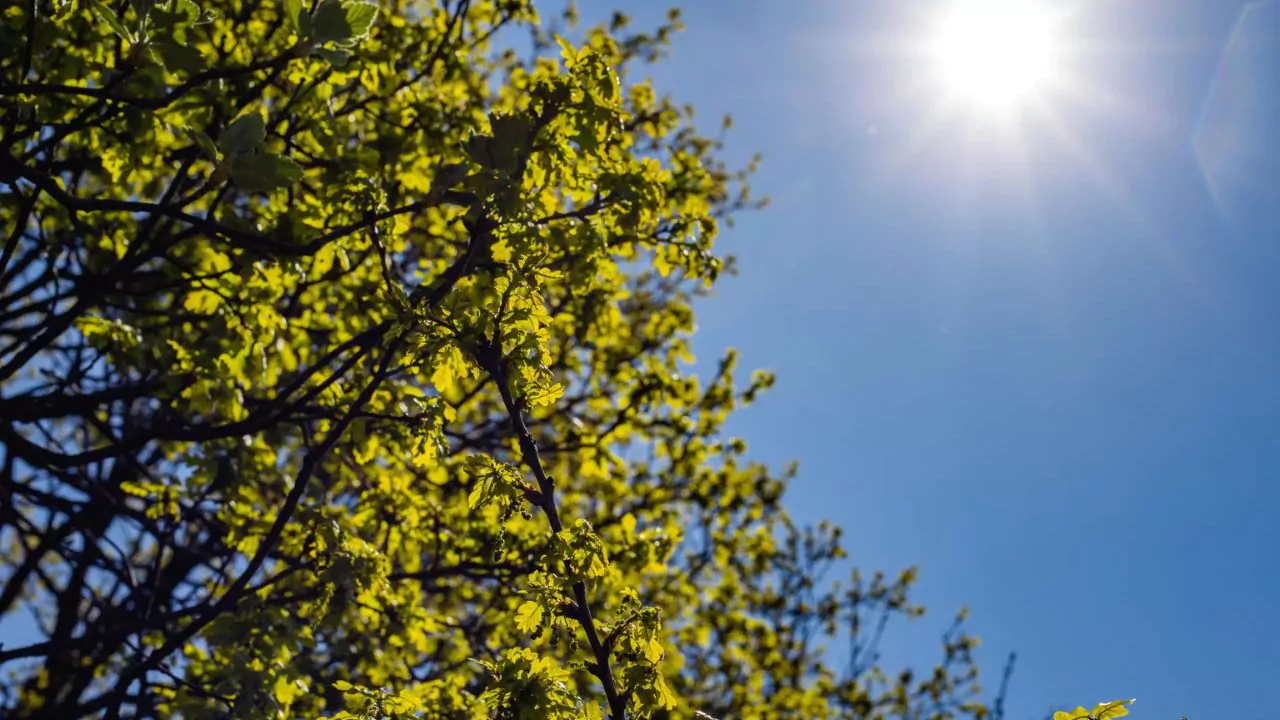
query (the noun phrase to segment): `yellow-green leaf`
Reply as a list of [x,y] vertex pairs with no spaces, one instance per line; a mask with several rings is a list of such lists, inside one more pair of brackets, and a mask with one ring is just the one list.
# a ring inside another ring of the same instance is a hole
[[544,614],[544,609],[540,604],[534,601],[526,601],[519,606],[516,615],[516,621],[517,629],[523,632],[532,632],[538,629],[541,625]]
[[1099,704],[1094,707],[1091,712],[1092,717],[1096,720],[1110,720],[1113,718],[1120,718],[1130,713],[1127,706],[1136,701],[1131,699],[1128,700],[1120,700]]

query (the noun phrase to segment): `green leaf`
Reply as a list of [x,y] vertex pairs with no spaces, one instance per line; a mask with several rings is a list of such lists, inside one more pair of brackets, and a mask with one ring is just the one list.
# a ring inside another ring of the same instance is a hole
[[110,9],[97,0],[87,0],[89,7],[93,13],[101,22],[105,24],[118,36],[132,43],[136,41],[133,35],[122,23],[114,11]]
[[196,48],[182,44],[172,39],[164,39],[157,44],[166,69],[171,72],[182,71],[194,73],[204,68],[205,62],[202,53]]
[[583,122],[578,125],[575,133],[572,136],[574,140],[583,150],[593,153],[597,151],[599,147],[599,140],[597,126],[588,122]]
[[148,18],[155,5],[155,0],[129,0],[129,4],[134,10],[138,17],[144,19]]
[[314,31],[314,22],[311,14],[304,9],[298,13],[297,19],[299,36],[303,38],[312,38]]
[[480,478],[475,484],[468,496],[468,509],[473,510],[478,509],[487,503],[490,498],[495,494],[493,481],[488,478]]
[[1119,700],[1100,704],[1094,707],[1090,713],[1095,720],[1110,720],[1114,718],[1122,717],[1129,714],[1128,705],[1132,704],[1136,700],[1131,699],[1129,700]]
[[594,74],[595,88],[596,94],[603,100],[611,104],[617,101],[619,90],[619,83],[614,69],[606,63],[600,62]]
[[279,675],[276,679],[273,688],[273,695],[277,702],[287,707],[298,697],[305,694],[305,690],[299,681],[292,681],[285,675]]
[[566,39],[556,34],[555,38],[561,50],[561,57],[565,60],[566,68],[571,68],[576,64],[578,53]]
[[494,135],[488,144],[488,152],[496,168],[508,168],[514,165],[529,138],[533,126],[531,120],[521,115],[492,115],[489,121]]
[[468,173],[468,167],[463,163],[447,163],[437,167],[431,185],[432,191],[443,191],[451,189],[464,179],[465,179]]
[[544,609],[537,601],[526,601],[517,608],[516,619],[517,629],[523,632],[531,633],[537,630],[541,625],[544,614]]
[[170,11],[181,16],[189,23],[196,23],[201,20],[204,16],[199,7],[193,0],[171,0],[169,7]]
[[248,191],[267,191],[286,186],[298,181],[302,176],[302,169],[289,158],[271,153],[261,153],[250,155],[243,155],[236,157],[231,167],[231,177],[238,186]]
[[353,38],[363,38],[370,32],[376,20],[378,10],[376,4],[370,2],[356,1],[345,4],[347,22],[351,30]]
[[187,127],[183,131],[191,140],[197,144],[204,154],[212,160],[217,160],[219,156],[218,149],[208,135],[203,132]]
[[282,9],[286,19],[292,27],[302,35],[301,17],[305,15],[301,0],[284,0]]
[[164,34],[171,33],[175,26],[181,22],[185,22],[185,15],[176,14],[162,7],[153,7],[148,17],[148,26],[153,34],[158,33]]
[[467,472],[473,477],[474,485],[468,496],[468,508],[474,510],[481,508],[496,500],[505,506],[514,500],[520,493],[521,480],[518,472],[511,466],[497,462],[485,455],[471,455],[466,462]]
[[336,689],[341,692],[346,692],[352,690],[354,686],[350,683],[346,681],[338,680],[331,685]]
[[346,15],[339,0],[324,0],[317,7],[312,15],[312,27],[314,39],[319,42],[345,40],[351,36],[351,29],[346,19]]
[[312,50],[313,55],[320,57],[328,62],[333,66],[339,68],[344,67],[349,61],[351,57],[351,52],[344,49],[337,49],[321,48],[317,47]]
[[473,135],[468,139],[464,145],[464,150],[471,159],[483,168],[490,169],[494,168],[496,164],[493,159],[490,149],[492,138],[486,135]]
[[313,37],[318,42],[332,42],[348,44],[367,35],[373,25],[377,15],[377,8],[375,4],[358,0],[343,2],[339,0],[323,0],[316,9],[313,18]]
[[173,0],[160,7],[155,7],[154,2],[149,14],[149,27],[165,31],[171,31],[179,25],[188,25],[199,24],[199,20],[202,16],[201,10],[190,0]]
[[151,496],[151,491],[148,485],[127,481],[120,484],[119,489],[127,494],[145,498]]
[[266,131],[265,120],[259,113],[250,113],[241,116],[231,123],[221,134],[219,144],[222,151],[228,155],[233,155],[249,153],[258,148],[265,141]]
[[544,406],[553,404],[562,397],[565,389],[562,384],[553,382],[536,382],[529,385],[524,397],[531,404],[535,406]]

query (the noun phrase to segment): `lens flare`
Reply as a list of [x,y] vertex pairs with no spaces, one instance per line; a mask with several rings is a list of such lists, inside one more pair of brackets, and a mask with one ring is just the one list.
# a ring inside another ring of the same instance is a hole
[[1012,109],[1024,104],[1053,79],[1058,51],[1054,16],[1043,6],[1031,0],[955,0],[942,13],[931,46],[931,52],[943,90],[981,109],[1002,110]]

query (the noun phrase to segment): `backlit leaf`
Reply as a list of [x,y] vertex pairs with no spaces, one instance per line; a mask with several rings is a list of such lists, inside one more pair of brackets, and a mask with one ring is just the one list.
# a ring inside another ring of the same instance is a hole
[[241,116],[231,123],[222,133],[219,139],[219,146],[223,153],[230,155],[246,154],[258,148],[265,141],[266,131],[265,119],[260,114],[251,112]]
[[516,614],[516,620],[517,628],[524,632],[532,632],[538,629],[541,625],[544,612],[540,604],[534,601],[527,601],[518,608]]
[[133,33],[130,32],[121,21],[115,12],[98,0],[84,0],[94,15],[114,33],[121,38],[130,42],[134,41]]

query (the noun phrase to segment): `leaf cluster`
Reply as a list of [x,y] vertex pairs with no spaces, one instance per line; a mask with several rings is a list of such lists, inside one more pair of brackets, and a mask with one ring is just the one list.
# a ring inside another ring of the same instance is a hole
[[[838,527],[796,525],[780,504],[794,469],[762,466],[723,428],[730,415],[773,384],[768,372],[741,377],[731,351],[706,378],[691,371],[695,304],[731,266],[716,238],[735,213],[761,206],[745,184],[751,169],[726,166],[720,137],[701,134],[690,110],[661,95],[643,73],[679,26],[678,14],[653,32],[632,32],[625,16],[555,41],[528,0],[131,0],[34,1],[5,7],[0,23],[0,453],[0,616],[30,618],[39,639],[0,648],[0,714],[14,718],[616,718],[983,718],[971,650],[977,642],[957,624],[945,637],[939,664],[918,676],[882,669],[875,648],[890,619],[924,612],[907,598],[915,572],[823,581],[845,558]],[[832,647],[852,648],[848,663],[832,662]],[[513,51],[525,32],[531,53]]]

